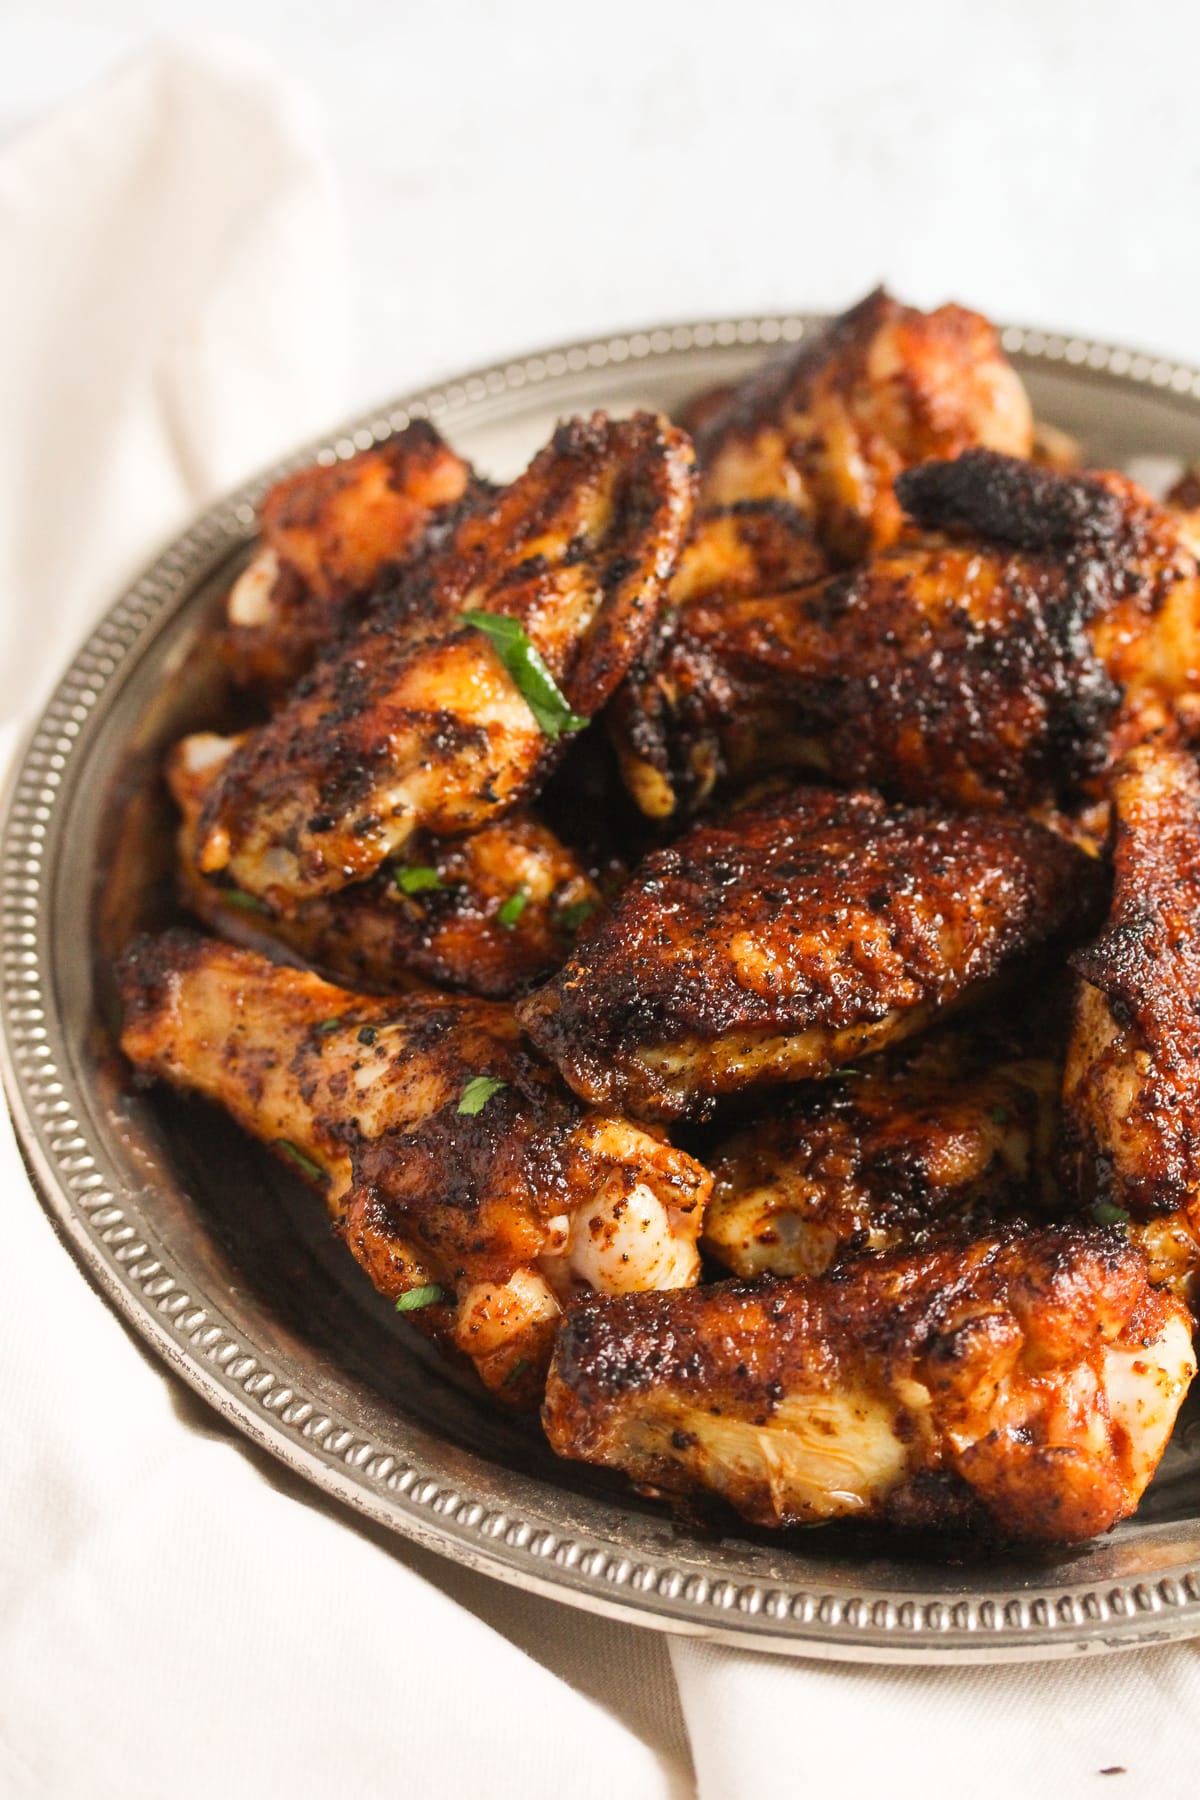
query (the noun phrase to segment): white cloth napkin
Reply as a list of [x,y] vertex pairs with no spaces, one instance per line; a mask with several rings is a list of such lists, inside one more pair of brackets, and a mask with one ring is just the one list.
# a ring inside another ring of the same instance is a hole
[[[1200,1650],[1188,1646],[1068,1666],[950,1672],[858,1669],[760,1658],[597,1621],[472,1576],[376,1533],[328,1506],[237,1438],[139,1349],[78,1273],[31,1194],[5,1121],[0,1120],[0,1184],[7,1224],[0,1278],[0,1387],[6,1411],[0,1472],[0,1793],[129,1800],[198,1796],[465,1795],[653,1800],[698,1791],[703,1800],[922,1795],[946,1784],[982,1800],[1018,1795],[1193,1795],[1200,1766]],[[0,152],[0,714],[0,750],[110,593],[203,501],[339,417],[346,339],[339,207],[315,124],[298,98],[243,50],[209,44],[153,52]],[[454,345],[440,344],[430,364],[452,365]]]

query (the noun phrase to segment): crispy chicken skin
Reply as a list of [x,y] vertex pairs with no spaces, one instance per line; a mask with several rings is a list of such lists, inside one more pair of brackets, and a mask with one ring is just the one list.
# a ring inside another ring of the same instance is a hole
[[692,455],[689,441],[663,419],[645,413],[619,422],[599,414],[562,425],[528,470],[487,507],[462,519],[442,548],[418,560],[386,605],[377,605],[359,628],[336,643],[275,717],[246,741],[225,765],[203,811],[199,862],[203,874],[226,872],[236,885],[284,910],[367,877],[421,828],[443,837],[478,830],[532,797],[559,753],[485,634],[460,616],[467,610],[502,616],[521,626],[575,712],[589,718],[604,704],[643,645],[686,537],[692,509]]
[[605,916],[586,927],[574,955],[557,976],[517,1007],[523,1027],[581,1097],[661,1120],[707,1113],[716,1097],[765,1083],[814,1078],[925,1027],[944,1009],[981,996],[1054,938],[1078,936],[1096,915],[1098,871],[1082,853],[1031,821],[1011,814],[949,815],[887,806],[878,795],[798,788],[693,831],[647,858]]
[[368,591],[388,565],[407,559],[464,500],[480,504],[487,490],[426,421],[416,421],[402,432],[346,460],[309,466],[273,485],[260,504],[260,546],[229,593],[222,649],[236,680],[274,698],[283,693],[310,667],[316,656],[362,608]]
[[[334,1223],[377,1288],[391,1299],[435,1283],[444,1292],[421,1322],[472,1358],[486,1384],[507,1400],[526,1402],[536,1393],[562,1302],[586,1285],[608,1293],[695,1281],[699,1269],[695,1242],[711,1179],[696,1161],[618,1116],[580,1108],[522,1043],[510,1010],[494,1003],[429,994],[372,1000],[212,939],[174,932],[134,942],[122,960],[123,1050],[138,1071],[208,1097],[322,1188]],[[473,1111],[469,1085],[486,1076],[502,1084]]]
[[896,491],[921,532],[912,533],[853,572],[770,597],[713,596],[674,614],[655,641],[655,668],[637,679],[639,705],[623,713],[624,771],[636,799],[651,793],[656,817],[704,799],[724,773],[740,779],[771,768],[799,767],[881,786],[898,798],[963,805],[1073,808],[1103,793],[1105,771],[1124,749],[1157,731],[1187,738],[1200,726],[1200,572],[1175,517],[1123,476],[1069,476],[986,451],[969,451],[953,462],[929,463],[899,476]]
[[332,896],[316,895],[285,917],[274,917],[262,903],[201,877],[196,868],[197,823],[208,789],[238,740],[201,732],[181,741],[167,759],[167,783],[181,812],[177,885],[181,905],[223,938],[273,954],[298,958],[348,986],[383,994],[428,982],[447,990],[500,999],[524,993],[559,966],[572,945],[576,920],[600,908],[600,892],[577,858],[543,823],[528,814],[512,814],[462,840],[436,840],[418,833],[406,844],[403,865],[386,867],[366,881]]
[[951,304],[927,314],[900,304],[880,289],[798,346],[771,360],[732,391],[724,404],[699,415],[696,432],[704,504],[771,498],[788,500],[812,519],[818,535],[835,557],[847,563],[894,540],[902,523],[892,484],[903,468],[933,458],[952,457],[975,445],[1027,457],[1032,447],[1033,417],[1022,384],[1004,356],[994,329],[982,316]]
[[715,1185],[705,1216],[703,1249],[738,1276],[812,1276],[865,1251],[917,1247],[950,1229],[969,1236],[1034,1212],[1053,1213],[1058,1199],[1055,1171],[1062,1062],[1060,1036],[1051,1022],[1033,1030],[1014,1016],[986,1015],[952,1023],[825,1080],[801,1086],[781,1104],[741,1125],[709,1158]]
[[1187,1314],[1174,1298],[1150,1287],[1143,1259],[1116,1232],[1078,1229],[1002,1233],[962,1245],[862,1258],[816,1280],[733,1282],[676,1294],[642,1294],[606,1304],[583,1302],[559,1331],[542,1414],[558,1454],[623,1469],[640,1488],[676,1500],[717,1495],[757,1526],[785,1526],[849,1515],[911,1526],[981,1529],[1002,1539],[1071,1543],[1104,1531],[1133,1511],[1160,1458],[1195,1368]]
[[1070,1191],[1104,1218],[1112,1207],[1132,1216],[1130,1231],[1151,1257],[1157,1276],[1196,1298],[1195,1272],[1200,1269],[1200,839],[1200,775],[1191,754],[1151,743],[1129,753],[1112,783],[1115,879],[1111,913],[1100,937],[1070,959],[1078,977],[1074,1021],[1064,1083],[1063,1164]]

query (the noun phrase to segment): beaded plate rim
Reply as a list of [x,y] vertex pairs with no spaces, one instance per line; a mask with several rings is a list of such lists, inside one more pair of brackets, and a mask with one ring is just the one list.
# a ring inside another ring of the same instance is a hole
[[[668,1561],[633,1553],[606,1533],[564,1532],[552,1513],[499,1507],[356,1429],[353,1420],[284,1382],[211,1296],[164,1251],[132,1187],[81,1125],[61,1021],[50,1009],[49,913],[54,871],[46,856],[47,832],[75,789],[107,700],[128,678],[137,652],[187,601],[213,568],[251,536],[257,499],[271,482],[314,458],[328,464],[371,446],[423,416],[443,426],[517,390],[542,387],[569,406],[571,380],[591,370],[741,347],[766,349],[800,341],[824,315],[787,313],[654,327],[569,343],[470,371],[375,408],[281,460],[202,513],[109,608],[69,666],[12,765],[0,838],[3,855],[3,997],[0,1001],[0,1070],[28,1171],[55,1227],[104,1296],[169,1365],[241,1432],[323,1491],[408,1539],[503,1581],[624,1621],[735,1643],[744,1648],[858,1661],[995,1662],[1066,1656],[1200,1635],[1200,1566],[1134,1581],[1063,1585],[1041,1580],[1022,1595],[978,1593],[954,1599],[865,1588],[860,1594],[822,1592],[819,1585],[711,1578],[678,1553]],[[1147,389],[1200,418],[1200,368],[1067,334],[1013,326],[1002,330],[1003,348],[1018,361]]]

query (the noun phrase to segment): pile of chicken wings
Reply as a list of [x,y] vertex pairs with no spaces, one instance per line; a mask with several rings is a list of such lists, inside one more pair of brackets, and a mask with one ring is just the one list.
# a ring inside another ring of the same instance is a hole
[[164,775],[178,807],[178,893],[193,925],[130,943],[120,963],[124,1051],[137,1072],[216,1101],[323,1196],[336,1229],[377,1288],[450,1356],[468,1360],[497,1404],[539,1414],[558,1454],[622,1470],[641,1491],[773,1528],[843,1517],[1049,1543],[1086,1539],[1131,1513],[1156,1468],[1195,1370],[1193,1309],[1200,1291],[1200,489],[1189,476],[1162,502],[1036,422],[988,321],[953,304],[923,314],[879,292],[732,388],[699,395],[684,417],[571,418],[511,485],[492,486],[422,421],[351,459],[302,470],[265,495],[257,545],[228,595],[220,650],[243,699],[243,731],[194,734],[172,748]]

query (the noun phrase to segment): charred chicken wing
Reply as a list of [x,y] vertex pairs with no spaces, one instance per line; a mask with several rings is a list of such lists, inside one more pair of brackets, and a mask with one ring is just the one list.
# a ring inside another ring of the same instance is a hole
[[561,1091],[551,1072],[524,1048],[510,1011],[497,1004],[430,994],[371,1000],[229,945],[177,932],[135,941],[123,960],[123,1049],[136,1069],[216,1101],[322,1190],[335,1224],[377,1288],[389,1298],[429,1300],[421,1321],[472,1359],[486,1384],[507,1400],[527,1401],[539,1385],[562,1302],[585,1286],[616,1295],[642,1286],[685,1284],[698,1276],[696,1237],[712,1178],[692,1159],[617,1115],[582,1109]]
[[1071,1190],[1102,1219],[1131,1215],[1130,1234],[1149,1254],[1156,1276],[1196,1299],[1200,1254],[1200,864],[1200,778],[1193,756],[1177,749],[1149,744],[1129,753],[1113,780],[1115,884],[1111,914],[1100,938],[1071,958],[1079,982],[1064,1087],[1064,1163]]
[[254,897],[204,879],[195,869],[199,813],[218,770],[239,741],[200,732],[180,742],[168,759],[167,782],[180,809],[178,887],[181,904],[224,938],[274,954],[287,953],[358,989],[388,994],[426,982],[451,990],[501,999],[525,992],[559,966],[571,946],[577,919],[599,909],[601,894],[576,857],[544,824],[527,814],[512,814],[462,840],[436,840],[417,833],[406,845],[405,860],[334,896],[317,895],[281,918]]
[[567,1318],[558,1337],[542,1415],[551,1444],[563,1456],[623,1469],[641,1489],[676,1499],[717,1495],[756,1525],[774,1527],[848,1515],[916,1526],[984,1527],[1000,1538],[1067,1543],[1105,1530],[1133,1511],[1160,1458],[1195,1368],[1187,1313],[1173,1297],[1150,1287],[1143,1258],[1117,1234],[1096,1229],[1006,1233],[959,1246],[864,1257],[815,1280],[736,1282],[674,1294],[642,1294],[606,1304],[585,1302]]
[[654,667],[640,671],[622,714],[623,770],[636,798],[650,793],[657,817],[706,797],[722,774],[743,778],[765,770],[796,767],[881,786],[900,798],[962,805],[1077,808],[1085,798],[1103,795],[1105,771],[1124,749],[1157,731],[1186,738],[1200,726],[1200,570],[1176,517],[1123,477],[1063,475],[984,450],[902,474],[896,490],[923,534],[905,537],[854,572],[769,597],[714,596],[674,613],[655,642]]
[[478,830],[530,798],[555,761],[562,735],[604,704],[644,642],[688,531],[693,500],[690,443],[664,420],[643,413],[623,422],[599,416],[563,425],[525,473],[487,507],[463,518],[442,548],[418,560],[386,605],[376,605],[359,629],[338,641],[275,717],[243,743],[223,767],[201,817],[199,863],[204,874],[226,872],[238,887],[284,910],[367,877],[421,828],[442,837]]
[[259,507],[261,544],[229,593],[223,651],[236,679],[274,698],[282,694],[309,668],[318,654],[364,606],[369,589],[389,566],[410,557],[465,500],[481,504],[487,490],[426,421],[417,421],[395,436],[344,461],[309,466],[273,485]]
[[764,1083],[813,1078],[927,1026],[940,1012],[986,992],[1054,938],[1077,936],[1096,913],[1097,870],[1080,851],[1015,814],[947,815],[888,806],[875,794],[803,787],[694,831],[648,858],[605,916],[589,926],[564,970],[517,1008],[525,1029],[577,1093],[593,1103],[620,1104],[642,1117],[667,1119],[708,1112],[715,1097]]
[[905,467],[933,458],[951,457],[975,445],[1026,457],[1032,448],[1033,420],[1023,386],[1004,356],[993,327],[979,315],[952,304],[927,314],[902,305],[881,290],[750,376],[697,422],[696,441],[703,475],[702,499],[706,504],[772,498],[788,500],[812,519],[819,537],[836,557],[848,562],[893,540],[902,520],[893,492],[893,480]]
[[1055,1022],[1036,1030],[1008,1015],[959,1020],[823,1081],[799,1086],[784,1103],[740,1126],[709,1159],[714,1175],[713,1195],[705,1214],[703,1248],[737,1275],[815,1275],[862,1252],[918,1246],[949,1229],[976,1236],[997,1223],[1056,1208],[1055,1165],[1062,1059]]

